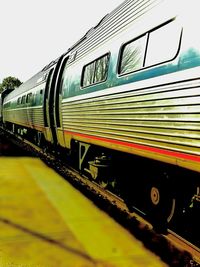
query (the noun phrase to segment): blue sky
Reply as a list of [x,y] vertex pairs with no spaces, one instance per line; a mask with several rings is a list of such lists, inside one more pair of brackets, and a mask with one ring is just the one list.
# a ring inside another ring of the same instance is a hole
[[122,0],[83,0],[85,1],[77,0],[19,0],[15,1],[11,0],[0,0],[1,15],[0,18],[0,36],[1,40],[0,47],[0,83],[6,76],[14,76],[24,82],[36,73],[52,60],[56,58],[64,52],[87,32],[91,27],[95,26],[102,17],[111,11],[124,1]]

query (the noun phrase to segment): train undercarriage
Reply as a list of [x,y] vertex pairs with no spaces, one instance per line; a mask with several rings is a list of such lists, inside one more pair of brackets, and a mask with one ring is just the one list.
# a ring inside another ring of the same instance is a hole
[[156,228],[165,228],[174,221],[176,217],[188,212],[198,205],[199,196],[198,175],[194,172],[170,165],[144,158],[95,146],[85,143],[77,141],[73,141],[70,155],[71,165],[83,175],[99,184],[103,188],[110,191],[123,199],[127,205],[130,211],[137,210],[148,218]]

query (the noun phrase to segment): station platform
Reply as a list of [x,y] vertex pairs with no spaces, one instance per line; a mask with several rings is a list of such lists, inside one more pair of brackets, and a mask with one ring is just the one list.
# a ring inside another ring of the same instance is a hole
[[136,239],[130,233],[97,207],[69,183],[51,169],[46,166],[40,159],[28,157],[8,157],[2,156],[0,159],[0,267],[108,267],[157,267],[166,266],[158,257],[144,247],[142,243]]

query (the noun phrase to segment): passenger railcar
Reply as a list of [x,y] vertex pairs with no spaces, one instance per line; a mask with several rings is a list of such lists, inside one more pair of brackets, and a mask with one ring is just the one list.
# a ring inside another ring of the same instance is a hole
[[161,219],[170,222],[176,210],[180,211],[189,206],[192,197],[199,194],[200,181],[199,177],[200,165],[200,35],[194,30],[199,21],[199,15],[197,11],[198,1],[193,0],[188,3],[182,3],[178,0],[127,0],[103,19],[62,56],[48,65],[44,69],[5,98],[3,106],[3,119],[4,129],[21,136],[44,149],[51,149],[69,160],[74,167],[90,178],[123,197],[130,207],[136,206],[155,220]]

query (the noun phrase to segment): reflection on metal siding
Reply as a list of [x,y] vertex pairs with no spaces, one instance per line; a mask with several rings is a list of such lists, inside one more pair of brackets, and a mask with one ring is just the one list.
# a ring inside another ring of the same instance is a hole
[[18,109],[14,109],[8,110],[4,112],[4,120],[10,122],[20,125],[23,125],[28,126],[34,128],[40,127],[44,127],[44,121],[43,110],[42,106],[39,107]]
[[186,83],[180,83],[163,86],[158,88],[144,89],[136,91],[132,91],[104,96],[98,96],[82,100],[67,101],[62,104],[63,124],[64,130],[117,140],[130,142],[178,151],[200,155],[200,88],[200,80],[196,80]]

